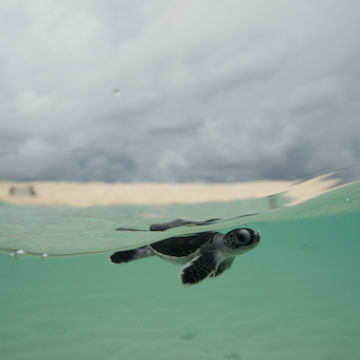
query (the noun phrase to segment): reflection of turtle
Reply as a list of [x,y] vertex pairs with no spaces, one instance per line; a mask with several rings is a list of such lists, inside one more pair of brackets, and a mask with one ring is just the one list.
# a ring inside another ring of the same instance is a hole
[[[223,273],[226,269],[230,268],[235,257],[252,249],[259,243],[260,237],[257,232],[249,228],[237,228],[225,234],[217,232],[201,232],[191,235],[171,237],[133,250],[121,251],[113,253],[110,257],[111,262],[116,263],[126,263],[130,261],[156,255],[165,260],[178,264],[185,264],[182,269],[180,275],[183,284],[195,284],[203,280],[209,276],[214,277]],[[174,227],[182,225],[203,225],[211,223],[215,221],[214,219],[199,223],[195,222],[188,222],[178,219],[169,223],[152,225],[149,230],[156,231],[162,231]],[[130,229],[120,228],[117,230],[134,230]]]

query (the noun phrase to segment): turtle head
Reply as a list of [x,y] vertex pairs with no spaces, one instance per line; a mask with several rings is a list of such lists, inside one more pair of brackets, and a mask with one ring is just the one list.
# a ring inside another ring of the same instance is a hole
[[260,240],[260,236],[259,233],[250,228],[237,228],[225,234],[223,239],[225,248],[227,252],[237,255],[250,250],[256,246],[257,246]]

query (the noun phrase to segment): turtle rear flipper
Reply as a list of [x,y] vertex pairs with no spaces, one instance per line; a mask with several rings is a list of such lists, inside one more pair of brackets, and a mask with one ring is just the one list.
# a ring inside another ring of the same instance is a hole
[[183,267],[180,274],[181,280],[184,285],[190,285],[198,283],[206,278],[212,274],[216,272],[218,262],[217,260],[216,251],[208,251],[201,253],[201,255],[195,258],[190,262]]
[[146,246],[136,249],[123,251],[119,251],[114,253],[110,256],[110,261],[113,263],[126,263],[134,260],[148,257],[154,255],[154,254],[150,247]]

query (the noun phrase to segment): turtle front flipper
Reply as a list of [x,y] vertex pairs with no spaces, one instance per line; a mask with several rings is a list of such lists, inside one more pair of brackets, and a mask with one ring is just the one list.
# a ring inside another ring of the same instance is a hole
[[123,251],[119,251],[114,253],[110,256],[110,261],[117,264],[120,263],[126,263],[134,260],[148,257],[154,255],[154,254],[150,247],[146,246],[135,249]]
[[173,228],[181,226],[190,225],[202,226],[203,225],[209,225],[222,219],[218,218],[212,218],[214,219],[210,219],[203,221],[194,221],[182,219],[176,219],[169,222],[156,224],[151,224],[149,229],[151,230],[149,231],[164,231]]
[[226,270],[230,268],[234,260],[234,257],[228,257],[220,263],[215,273],[212,274],[211,277],[216,277],[220,275]]
[[183,284],[186,285],[190,285],[198,283],[216,272],[218,263],[216,251],[208,251],[202,252],[199,256],[195,258],[184,266],[181,270],[180,276]]

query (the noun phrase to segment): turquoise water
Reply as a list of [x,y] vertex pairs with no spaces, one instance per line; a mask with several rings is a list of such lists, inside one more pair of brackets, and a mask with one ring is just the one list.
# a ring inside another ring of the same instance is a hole
[[[1,287],[0,308],[0,357],[7,360],[44,359],[158,359],[239,359],[243,360],[284,359],[322,359],[326,360],[351,359],[357,360],[360,356],[360,288],[359,275],[360,271],[358,226],[360,218],[359,202],[359,185],[354,185],[298,207],[280,209],[279,211],[218,224],[218,230],[225,231],[236,223],[245,223],[261,232],[262,240],[256,249],[237,258],[232,268],[221,276],[190,287],[183,287],[178,279],[179,268],[154,257],[128,264],[112,265],[106,260],[119,236],[119,248],[124,244],[118,232],[114,232],[113,228],[127,224],[140,227],[153,221],[156,213],[160,218],[175,217],[182,214],[216,216],[217,210],[221,215],[232,214],[239,203],[154,207],[97,207],[85,209],[0,205],[1,224],[0,245],[4,253],[0,254]],[[45,251],[76,253],[96,251],[100,253],[78,256],[16,259],[5,253],[19,248],[40,253]],[[142,244],[149,233],[137,234]],[[251,203],[254,210],[259,204]]]

